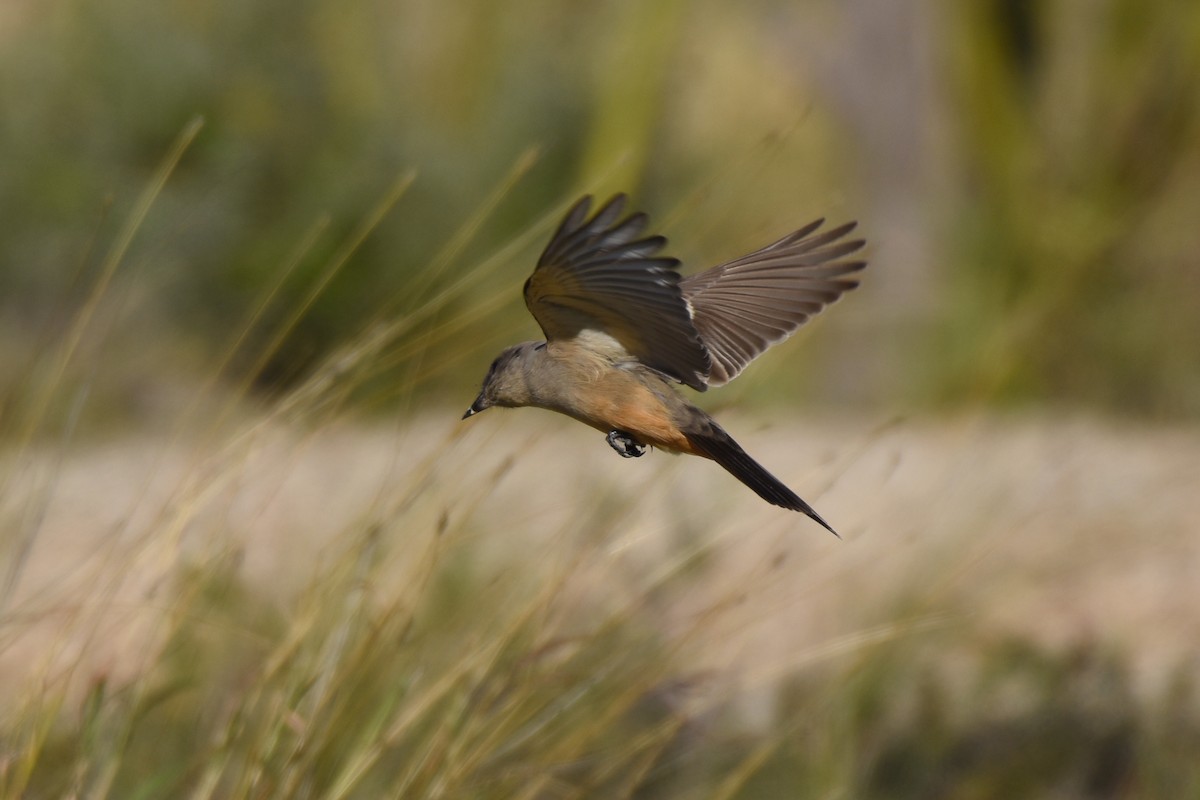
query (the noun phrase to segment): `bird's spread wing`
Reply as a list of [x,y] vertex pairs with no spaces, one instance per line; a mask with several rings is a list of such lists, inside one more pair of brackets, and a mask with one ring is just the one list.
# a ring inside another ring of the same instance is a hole
[[773,345],[785,339],[810,318],[859,283],[852,276],[865,266],[865,261],[844,259],[864,246],[864,240],[843,240],[857,225],[853,222],[817,234],[824,220],[818,220],[757,251],[683,280],[680,287],[692,313],[692,321],[712,361],[707,384],[717,387],[735,378],[751,361]]
[[708,354],[693,324],[681,291],[677,259],[655,256],[667,242],[663,236],[640,237],[648,220],[641,212],[620,219],[626,197],[619,194],[589,217],[591,197],[582,198],[568,213],[547,246],[524,289],[525,303],[550,342],[589,337],[610,337],[638,361],[701,391],[706,387],[710,364]]

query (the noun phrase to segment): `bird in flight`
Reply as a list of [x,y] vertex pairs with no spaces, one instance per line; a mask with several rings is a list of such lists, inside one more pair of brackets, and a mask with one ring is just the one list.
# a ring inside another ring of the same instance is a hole
[[478,395],[462,419],[492,407],[538,407],[562,413],[606,433],[609,445],[624,457],[642,456],[648,447],[700,456],[715,461],[770,504],[804,513],[836,535],[832,527],[806,502],[754,460],[709,414],[691,404],[676,388],[679,383],[701,392],[735,379],[750,362],[858,284],[855,277],[866,261],[846,259],[864,246],[864,240],[846,238],[856,226],[854,221],[822,232],[820,219],[758,250],[695,275],[681,277],[678,260],[660,255],[667,239],[645,233],[649,218],[641,212],[622,216],[627,198],[619,193],[592,214],[592,198],[586,195],[572,207],[553,235],[524,287],[524,300],[546,339],[509,346],[493,361]]

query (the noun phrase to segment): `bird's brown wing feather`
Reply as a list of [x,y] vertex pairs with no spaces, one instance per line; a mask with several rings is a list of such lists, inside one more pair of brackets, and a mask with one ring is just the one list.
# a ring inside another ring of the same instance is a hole
[[681,294],[677,260],[657,255],[667,241],[659,235],[640,238],[648,218],[639,213],[620,219],[626,197],[619,194],[590,216],[591,197],[582,198],[568,213],[547,246],[524,290],[526,304],[549,341],[575,339],[597,342],[608,336],[636,360],[701,391],[706,387],[710,361]]
[[751,361],[773,345],[785,339],[809,319],[859,283],[852,276],[865,267],[865,261],[845,259],[863,247],[864,240],[843,240],[857,225],[852,222],[817,234],[824,220],[818,220],[757,251],[683,280],[679,286],[691,311],[693,323],[712,361],[707,384],[717,387],[735,378]]

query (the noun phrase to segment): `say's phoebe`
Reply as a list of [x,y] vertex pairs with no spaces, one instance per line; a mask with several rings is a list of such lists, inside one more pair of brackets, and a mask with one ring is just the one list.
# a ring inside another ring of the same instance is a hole
[[667,244],[664,236],[642,236],[649,218],[640,212],[621,218],[626,196],[617,195],[590,217],[591,196],[577,202],[555,232],[524,287],[525,303],[547,339],[509,346],[492,363],[479,394],[462,419],[494,406],[509,407],[535,406],[559,412],[607,433],[607,442],[624,457],[642,456],[647,446],[711,458],[771,504],[804,513],[837,535],[814,509],[749,456],[711,416],[688,402],[674,387],[681,383],[699,391],[729,382],[768,347],[783,340],[822,309],[859,284],[852,276],[866,266],[864,261],[843,259],[863,247],[864,240],[843,240],[857,225],[852,222],[818,234],[823,219],[812,223],[755,252],[683,279],[676,259],[655,255]]

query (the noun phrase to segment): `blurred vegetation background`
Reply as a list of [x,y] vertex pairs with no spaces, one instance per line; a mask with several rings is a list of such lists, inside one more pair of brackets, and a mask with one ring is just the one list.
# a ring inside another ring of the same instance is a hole
[[[1200,426],[1200,4],[1159,0],[682,0],[573,3],[550,0],[1,0],[0,34],[0,687],[0,797],[563,797],[1168,798],[1200,796],[1200,683],[1195,659],[1197,543],[1193,500]],[[838,521],[846,542],[817,535],[704,466],[663,459],[621,464],[605,449],[550,448],[554,425],[534,414],[469,428],[455,423],[500,347],[539,335],[519,291],[558,216],[582,193],[629,192],[691,271],[749,251],[819,216],[860,220],[871,264],[861,289],[704,404],[737,405],[740,432],[764,407],[808,405],[814,414],[764,416],[753,451]]]
[[[468,395],[499,346],[538,334],[522,305],[519,289],[557,212],[580,192],[629,191],[693,271],[741,253],[820,215],[861,221],[872,264],[862,290],[804,335],[807,344],[769,357],[716,402],[938,407],[977,402],[1066,405],[1153,418],[1195,418],[1200,408],[1200,228],[1200,6],[1168,2],[991,0],[968,4],[915,0],[593,3],[391,0],[387,2],[154,0],[7,0],[0,14],[0,215],[0,381],[25,381],[38,345],[75,318],[163,158],[192,120],[204,120],[116,268],[104,336],[82,343],[110,364],[91,401],[117,418],[143,419],[164,389],[209,374],[267,285],[280,288],[226,375],[268,390],[286,387],[378,320],[399,319],[444,293],[437,312],[416,319],[379,360],[372,405],[389,407],[398,374],[418,393]],[[409,175],[416,178],[393,205],[385,199]]]

